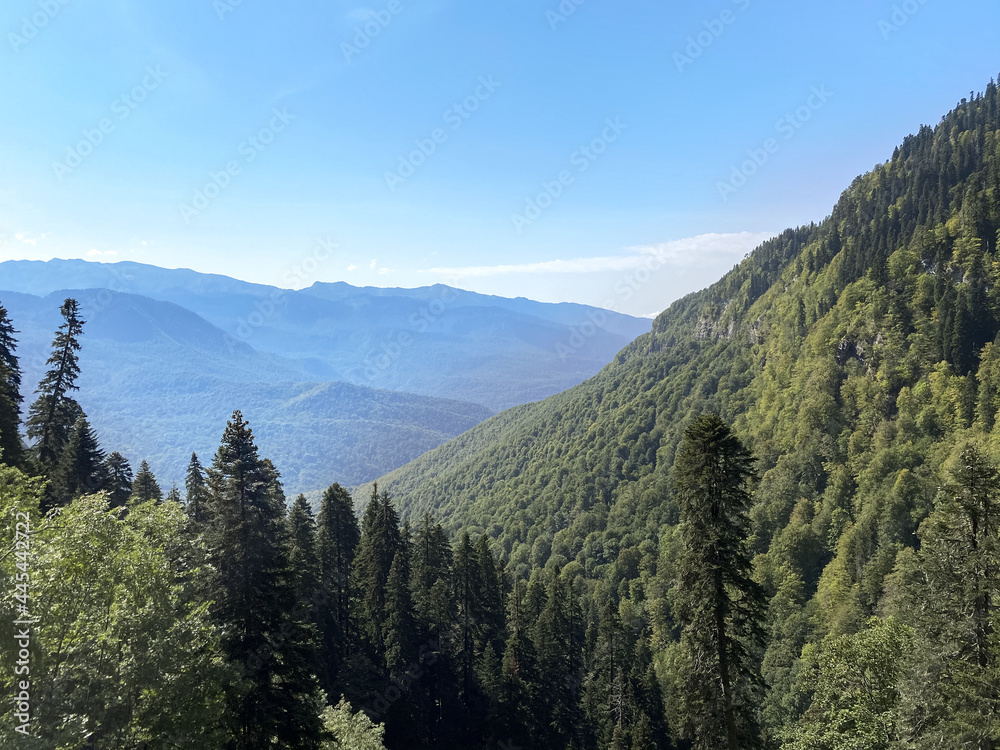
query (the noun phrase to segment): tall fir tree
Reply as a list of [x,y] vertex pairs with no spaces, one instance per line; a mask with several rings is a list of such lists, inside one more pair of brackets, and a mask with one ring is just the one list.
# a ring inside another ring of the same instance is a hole
[[[446,533],[441,525],[435,521],[431,513],[425,513],[418,524],[414,537],[411,567],[411,587],[416,615],[427,638],[436,638],[451,625],[450,589],[451,585],[451,550]],[[442,602],[442,594],[447,598]]]
[[681,626],[680,656],[675,677],[681,727],[675,728],[699,750],[745,750],[758,746],[761,741],[758,714],[763,688],[758,665],[763,642],[764,592],[752,577],[752,562],[748,544],[751,498],[749,486],[754,477],[752,455],[717,415],[705,414],[695,419],[686,430],[673,467],[683,546],[677,563],[678,575],[674,601],[676,622]]
[[52,352],[47,361],[49,368],[36,390],[38,397],[30,407],[27,421],[28,437],[37,441],[34,447],[35,455],[42,471],[47,474],[53,470],[69,437],[69,433],[76,421],[82,414],[82,410],[77,402],[69,396],[70,391],[78,390],[76,380],[80,372],[77,354],[81,347],[79,341],[85,321],[79,317],[79,304],[75,299],[67,298],[60,309],[64,320],[57,332],[52,344]]
[[190,520],[196,525],[202,525],[207,519],[208,488],[206,483],[204,470],[196,454],[193,451],[186,471],[185,484],[185,510]]
[[228,746],[233,750],[255,750],[260,747],[318,749],[321,739],[319,685],[311,669],[316,657],[308,631],[295,617],[295,579],[289,563],[289,546],[284,514],[284,498],[279,479],[269,461],[260,458],[250,427],[237,410],[228,424],[208,476],[210,509],[204,535],[214,573],[208,594],[214,618],[223,629],[222,650],[232,662],[243,665],[245,677],[241,684],[229,686],[227,699],[232,739]]
[[109,505],[113,508],[125,506],[132,493],[132,487],[134,480],[132,469],[123,455],[118,452],[112,452],[105,461],[105,472],[106,480],[105,489],[109,497]]
[[353,573],[355,580],[353,585],[359,596],[359,623],[364,637],[371,648],[376,662],[384,662],[385,648],[383,627],[386,617],[386,586],[392,564],[396,554],[403,546],[398,516],[387,493],[378,493],[377,484],[373,490],[362,521],[361,537],[354,563]]
[[287,526],[289,541],[289,563],[293,578],[298,606],[311,626],[315,630],[315,615],[319,605],[320,583],[320,567],[317,551],[317,538],[316,525],[311,508],[305,496],[300,494],[293,503],[287,517]]
[[335,680],[355,637],[355,629],[352,625],[351,603],[352,599],[351,572],[360,538],[360,531],[350,492],[335,483],[324,492],[317,516],[317,556],[319,564],[321,584],[327,602],[318,612],[320,679],[324,690],[331,695],[335,693]]
[[[934,512],[920,525],[920,550],[909,556],[900,555],[897,572],[910,580],[904,606],[896,614],[914,629],[918,657],[904,687],[904,714],[909,728],[906,747],[928,748],[946,745],[991,750],[1000,745],[1000,617],[1000,473],[980,450],[968,445],[961,451],[950,479],[940,494]],[[908,556],[916,565],[906,565]]]
[[498,720],[499,730],[502,736],[511,737],[511,744],[515,746],[528,746],[532,739],[533,718],[535,710],[535,689],[537,678],[537,658],[529,626],[524,617],[523,601],[526,595],[527,585],[523,580],[516,580],[508,600],[507,621],[508,636],[503,656],[501,677],[500,710]]
[[385,667],[392,676],[402,675],[415,662],[418,652],[417,639],[417,628],[409,585],[410,571],[407,551],[404,546],[395,554],[386,583],[386,618],[383,624],[383,638],[385,645]]
[[21,467],[23,463],[23,446],[20,434],[20,409],[23,398],[20,391],[21,385],[21,374],[16,353],[17,340],[14,336],[17,332],[9,318],[7,310],[0,303],[0,462],[10,466]]
[[52,480],[54,498],[58,504],[65,505],[78,496],[99,491],[107,485],[107,473],[104,453],[100,448],[96,434],[85,417],[81,416],[77,420],[70,432],[68,441],[56,466]]
[[153,474],[146,460],[143,460],[135,477],[132,488],[131,496],[139,502],[147,502],[151,500],[162,500],[163,496],[162,491]]
[[550,573],[545,605],[535,624],[533,638],[538,664],[536,689],[535,720],[535,732],[541,746],[554,748],[559,747],[582,746],[584,726],[582,704],[585,629],[580,604],[569,580],[560,569]]

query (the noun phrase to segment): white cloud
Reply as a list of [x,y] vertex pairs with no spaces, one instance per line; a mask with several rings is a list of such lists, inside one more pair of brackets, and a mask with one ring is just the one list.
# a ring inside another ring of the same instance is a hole
[[355,264],[351,264],[345,269],[349,272],[353,271],[357,269],[357,267]]
[[89,249],[86,254],[88,257],[109,256],[117,256],[118,252],[113,250],[105,251],[100,251],[96,249]]
[[369,268],[372,270],[375,270],[377,266],[377,260],[373,258],[370,262]]
[[27,233],[22,232],[15,234],[15,239],[23,244],[33,246],[37,246],[38,241],[46,237],[48,233],[44,233],[37,237],[29,237]]
[[420,270],[423,273],[430,273],[450,278],[486,277],[507,274],[538,274],[545,273],[568,274],[584,274],[614,271],[628,271],[649,266],[650,260],[658,260],[664,265],[676,267],[695,265],[709,257],[716,259],[720,257],[731,257],[734,263],[774,234],[742,232],[726,234],[705,234],[690,238],[649,245],[626,248],[624,254],[617,256],[602,256],[564,260],[560,259],[520,264],[506,264],[490,266],[443,267]]
[[385,268],[387,267],[383,267],[378,269],[378,273],[381,275],[385,275],[388,274],[393,273],[393,269]]

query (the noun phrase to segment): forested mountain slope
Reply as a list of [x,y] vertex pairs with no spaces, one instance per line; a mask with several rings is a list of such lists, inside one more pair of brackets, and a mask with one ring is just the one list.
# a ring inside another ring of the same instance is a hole
[[1000,350],[996,342],[1000,304],[1000,98],[992,81],[985,93],[965,99],[935,127],[924,126],[894,151],[893,157],[853,182],[824,221],[790,230],[762,245],[714,286],[678,301],[657,318],[651,333],[634,341],[593,379],[547,400],[503,413],[380,480],[411,518],[433,510],[451,531],[484,532],[498,539],[516,574],[547,564],[560,564],[590,590],[598,579],[646,613],[659,650],[669,642],[669,604],[677,512],[671,489],[671,462],[685,427],[698,413],[713,411],[734,424],[738,435],[757,455],[760,480],[752,513],[756,576],[764,583],[771,599],[771,638],[763,673],[771,688],[765,712],[773,728],[796,719],[810,702],[794,676],[803,670],[804,646],[832,634],[855,632],[886,602],[887,577],[917,542],[917,527],[933,508],[961,446],[970,440],[998,456],[997,413],[1000,402]]

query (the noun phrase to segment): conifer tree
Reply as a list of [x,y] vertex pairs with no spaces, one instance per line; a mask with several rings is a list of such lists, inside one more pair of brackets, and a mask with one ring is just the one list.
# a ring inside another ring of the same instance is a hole
[[172,484],[165,498],[166,502],[176,503],[177,505],[182,506],[183,504],[183,499],[179,489],[176,484]]
[[30,408],[27,423],[29,437],[37,441],[34,447],[36,456],[43,471],[48,472],[53,470],[69,437],[69,433],[77,418],[82,415],[82,408],[67,394],[77,389],[76,380],[80,372],[77,353],[80,349],[79,339],[85,322],[79,316],[79,303],[70,297],[64,301],[60,311],[64,319],[53,341],[51,354],[47,361],[49,368],[36,390],[38,397]]
[[334,694],[334,679],[348,653],[354,633],[351,623],[351,571],[360,538],[360,532],[350,493],[338,484],[334,484],[324,492],[317,517],[317,553],[323,590],[326,595],[326,604],[320,609],[318,620],[320,644],[319,651],[321,684],[328,694]]
[[237,410],[228,424],[208,476],[210,509],[204,537],[215,573],[208,593],[214,617],[223,629],[222,650],[231,661],[246,666],[243,684],[229,686],[228,705],[232,733],[231,750],[255,750],[259,748],[318,748],[320,743],[319,688],[311,669],[315,656],[307,631],[295,617],[295,582],[290,566],[284,511],[284,497],[278,477],[269,461],[260,458],[249,426]]
[[17,340],[13,337],[17,332],[9,318],[7,310],[0,303],[0,462],[10,466],[21,467],[23,459],[23,444],[19,433],[20,423],[20,408],[23,398],[20,391],[21,377],[16,351]]
[[163,494],[146,460],[143,460],[133,482],[132,491],[131,496],[139,502],[147,502],[151,500],[162,500]]
[[295,587],[296,600],[310,623],[314,623],[314,614],[319,602],[320,584],[320,566],[317,554],[317,544],[316,525],[311,508],[305,496],[300,494],[293,504],[287,518],[289,545],[289,562]]
[[186,495],[185,502],[186,513],[194,524],[199,525],[205,523],[207,516],[208,490],[205,479],[205,472],[196,454],[193,451],[186,471],[185,486]]
[[106,486],[107,478],[104,453],[99,446],[97,436],[84,416],[80,416],[77,420],[70,432],[68,440],[55,470],[52,482],[54,487],[53,496],[59,504],[64,505],[71,501],[74,497],[95,492]]
[[479,615],[477,625],[477,639],[481,650],[488,644],[496,653],[502,653],[506,639],[505,626],[504,591],[503,573],[495,559],[489,537],[484,534],[477,541],[475,548],[479,584],[478,595],[478,605]]
[[532,738],[535,712],[535,685],[537,678],[537,658],[529,626],[525,619],[522,603],[526,595],[527,585],[523,580],[515,580],[509,600],[507,618],[507,628],[508,636],[503,656],[499,722],[500,734],[510,737],[514,746],[528,746]]
[[907,602],[897,614],[913,628],[918,656],[903,693],[910,741],[915,747],[950,746],[992,750],[1000,743],[1000,646],[997,607],[1000,602],[1000,472],[976,447],[968,446],[962,450],[950,480],[940,494],[936,508],[920,527],[921,546],[916,555],[916,570],[910,572]]
[[112,452],[105,461],[105,473],[106,479],[105,490],[108,494],[110,508],[124,507],[132,493],[132,487],[134,479],[132,470],[127,460],[118,452]]
[[413,555],[411,566],[411,587],[416,615],[426,635],[433,638],[451,625],[450,589],[451,585],[451,550],[446,533],[441,525],[436,522],[430,513],[425,513],[421,519],[414,534]]
[[398,516],[387,493],[380,493],[375,485],[362,522],[361,537],[354,563],[354,589],[360,594],[359,619],[362,631],[378,662],[384,662],[385,650],[383,624],[386,618],[386,586],[392,564],[396,554],[403,546]]
[[748,486],[753,477],[753,458],[720,417],[708,413],[695,419],[687,428],[674,465],[676,494],[680,512],[682,549],[678,563],[678,577],[675,598],[675,618],[682,630],[679,674],[675,675],[679,713],[683,717],[682,736],[693,741],[697,750],[746,750],[760,744],[757,714],[762,695],[762,681],[759,675],[758,653],[762,646],[763,591],[751,576],[751,555],[747,544],[751,498]]
[[468,532],[465,532],[455,546],[453,566],[454,586],[454,599],[456,607],[456,627],[458,632],[455,642],[456,654],[460,672],[460,689],[463,701],[470,708],[475,700],[474,663],[475,665],[477,624],[481,614],[479,597],[481,583],[478,557]]
[[383,640],[385,644],[385,666],[391,675],[400,675],[415,662],[417,655],[417,632],[409,586],[410,572],[405,547],[395,554],[386,583],[386,618],[383,625]]
[[581,700],[584,667],[583,654],[585,632],[582,613],[571,583],[559,569],[550,575],[545,606],[535,625],[533,636],[538,665],[534,712],[537,724],[536,732],[543,747],[561,747],[582,744],[583,714]]

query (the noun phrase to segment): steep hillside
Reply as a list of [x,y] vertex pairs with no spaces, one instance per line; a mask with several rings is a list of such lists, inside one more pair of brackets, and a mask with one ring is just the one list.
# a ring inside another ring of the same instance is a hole
[[1000,349],[997,344],[1000,279],[1000,99],[992,82],[984,94],[964,100],[935,127],[923,127],[896,149],[891,159],[853,182],[825,221],[790,230],[763,245],[716,285],[676,302],[655,321],[652,332],[629,345],[597,377],[542,403],[507,411],[380,480],[411,518],[431,509],[453,530],[483,531],[497,538],[518,574],[551,563],[566,564],[586,579],[599,579],[648,610],[654,632],[665,633],[677,508],[671,496],[670,466],[683,429],[696,414],[713,410],[732,423],[759,459],[760,482],[752,518],[758,575],[776,597],[771,607],[775,637],[765,661],[765,676],[773,688],[766,712],[776,726],[798,715],[804,707],[792,686],[801,647],[831,632],[852,632],[879,606],[899,549],[914,545],[917,526],[930,510],[950,456],[968,438],[1000,453],[996,416],[1000,400]]
[[0,291],[0,299],[17,327],[27,404],[45,369],[53,333],[59,324],[59,305],[66,296],[78,297],[86,323],[82,343],[79,400],[97,431],[106,450],[122,452],[134,465],[145,458],[163,483],[182,482],[192,449],[207,460],[213,454],[227,419],[239,407],[253,421],[262,445],[281,467],[288,492],[319,490],[336,481],[363,482],[404,463],[485,419],[490,412],[476,404],[387,391],[337,382],[307,383],[294,363],[254,350],[184,308],[135,295],[88,290],[55,293],[44,298]]
[[107,264],[78,261],[11,261],[0,264],[0,289],[42,296],[64,289],[105,289],[170,302],[192,311],[226,333],[235,343],[252,345],[258,351],[279,357],[298,371],[297,379],[338,381],[478,403],[493,411],[544,398],[593,376],[622,347],[650,328],[650,321],[580,305],[543,303],[483,295],[438,285],[410,290],[359,288],[343,283],[315,285],[299,292],[183,269],[171,270],[130,262]]

